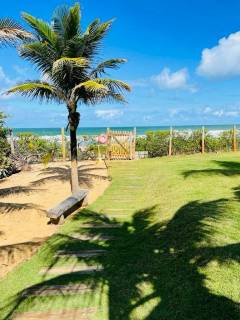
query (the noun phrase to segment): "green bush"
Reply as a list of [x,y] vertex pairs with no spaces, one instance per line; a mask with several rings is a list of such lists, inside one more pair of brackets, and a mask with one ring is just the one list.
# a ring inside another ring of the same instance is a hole
[[163,156],[168,154],[169,140],[169,131],[148,131],[146,137],[146,151],[148,151],[149,157],[158,157]]
[[[169,149],[169,141],[170,131],[152,131],[146,133],[146,138],[137,138],[136,149],[138,151],[148,151],[149,157],[156,157],[168,155]],[[179,154],[190,154],[197,153],[201,152],[202,136],[201,130],[196,130],[191,132],[175,131],[173,132],[172,141],[172,154],[176,155]],[[213,152],[228,151],[232,150],[232,130],[228,130],[221,133],[216,137],[210,135],[206,131],[205,138],[205,152]]]
[[14,172],[14,167],[12,162],[10,158],[9,159],[10,153],[10,146],[7,139],[8,130],[5,126],[5,125],[4,121],[6,117],[1,111],[0,113],[0,179],[4,178],[10,175]]
[[200,130],[196,130],[192,132],[175,132],[173,133],[172,144],[172,154],[188,154],[199,153],[201,150],[201,132]]
[[0,168],[4,166],[6,166],[5,165],[7,161],[7,157],[9,156],[10,152],[10,146],[7,140],[7,136],[8,130],[4,125],[5,124],[4,121],[6,117],[1,111],[0,113]]
[[[98,157],[98,145],[96,144],[92,144],[88,146],[86,152],[84,153],[91,155],[92,160],[93,159],[97,159]],[[106,157],[107,151],[107,145],[100,144],[99,147],[101,155],[102,158]]]
[[146,151],[147,145],[147,141],[145,137],[136,137],[136,147],[135,145],[136,151]]
[[232,141],[233,137],[232,136],[232,130],[228,130],[221,133],[218,137],[214,137],[209,135],[206,135],[205,142],[205,148],[206,152],[212,152],[227,151],[231,151],[233,142]]
[[54,159],[55,158],[59,158],[61,155],[61,148],[60,143],[55,140],[51,141],[42,138],[30,132],[25,132],[17,135],[16,144],[17,149],[18,153],[22,156],[26,158],[28,157],[33,159],[36,161],[40,161],[47,162]]

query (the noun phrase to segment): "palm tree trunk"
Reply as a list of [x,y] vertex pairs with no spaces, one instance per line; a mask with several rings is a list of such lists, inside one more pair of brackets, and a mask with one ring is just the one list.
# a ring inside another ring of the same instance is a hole
[[69,113],[68,120],[69,118],[70,136],[70,144],[71,164],[71,190],[73,194],[79,190],[78,165],[77,156],[77,128],[79,123],[79,119],[80,117],[79,113],[75,111],[75,107],[74,110],[69,108]]

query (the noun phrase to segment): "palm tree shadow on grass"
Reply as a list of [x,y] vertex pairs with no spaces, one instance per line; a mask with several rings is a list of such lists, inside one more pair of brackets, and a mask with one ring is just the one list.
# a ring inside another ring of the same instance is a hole
[[[92,264],[100,263],[104,268],[103,272],[92,275],[66,274],[44,281],[40,284],[43,288],[51,284],[83,283],[101,287],[108,285],[109,320],[125,320],[129,319],[148,320],[224,320],[228,319],[235,320],[240,318],[239,304],[226,297],[217,295],[212,292],[205,286],[205,275],[199,272],[199,268],[205,266],[212,261],[218,261],[223,264],[231,261],[240,262],[240,244],[234,244],[218,247],[211,246],[210,240],[214,232],[205,220],[218,221],[222,218],[228,200],[220,199],[215,201],[207,202],[194,201],[187,204],[179,209],[170,221],[161,223],[156,222],[158,207],[147,208],[135,213],[131,221],[123,224],[117,228],[96,228],[82,229],[78,228],[70,235],[57,235],[52,243],[52,252],[59,250],[107,249],[107,254],[88,259],[87,263]],[[28,308],[36,304],[39,297],[28,297],[21,292],[7,305],[11,310],[4,319],[9,319],[16,310],[21,310],[21,306],[29,303]],[[85,209],[84,214],[74,217],[79,222],[88,220],[97,224],[118,224],[117,220],[111,220],[104,216]],[[76,231],[80,234],[84,232],[93,236],[109,236],[109,240],[105,244],[101,242],[83,241],[78,240],[73,236]],[[54,297],[48,297],[47,307],[51,308]],[[66,305],[71,296],[66,295],[63,300]],[[49,269],[55,266],[60,258],[56,258]],[[82,262],[83,258],[78,258],[78,262]],[[80,299],[85,299],[83,294]]]
[[184,170],[183,175],[185,178],[198,174],[219,175],[230,176],[239,175],[240,173],[240,164],[239,162],[231,161],[224,161],[214,160],[212,162],[220,166],[220,168],[214,168],[195,170],[191,170],[185,171]]
[[[218,164],[221,168],[211,169],[191,170],[185,171],[184,170],[183,175],[186,179],[187,178],[191,176],[206,174],[211,175],[221,175],[230,177],[232,176],[236,176],[240,175],[240,162],[230,161],[221,161],[215,160],[211,162],[215,162],[213,163]],[[232,189],[237,200],[240,200],[240,185],[238,186],[237,186]]]
[[[38,179],[30,184],[34,187],[43,185],[45,183],[52,181],[69,181],[70,179],[70,166],[67,165],[63,167],[51,167],[43,169],[39,176],[43,176],[44,177]],[[82,184],[86,185],[87,187],[91,187],[93,183],[92,180],[93,178],[102,179],[107,179],[107,177],[103,175],[95,173],[96,169],[95,167],[88,166],[84,165],[80,165],[78,169],[79,183]],[[105,168],[99,168],[96,170],[105,170]]]

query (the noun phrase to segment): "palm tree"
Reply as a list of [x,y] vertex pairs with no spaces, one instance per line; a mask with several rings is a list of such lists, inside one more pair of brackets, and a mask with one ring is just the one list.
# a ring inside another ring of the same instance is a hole
[[30,43],[22,45],[19,50],[21,57],[34,63],[41,72],[46,80],[27,81],[8,90],[7,94],[16,93],[29,97],[49,101],[55,101],[66,104],[68,112],[68,126],[70,130],[71,160],[71,180],[72,192],[76,192],[79,187],[77,165],[77,130],[80,119],[80,114],[77,110],[77,105],[82,104],[92,105],[105,101],[110,101],[125,102],[123,95],[123,91],[130,91],[130,87],[122,81],[108,78],[102,78],[101,75],[106,74],[106,68],[115,69],[121,64],[127,61],[124,59],[113,59],[105,61],[97,65],[96,58],[102,41],[113,22],[111,21],[101,23],[98,18],[90,24],[85,31],[82,31],[80,24],[80,7],[77,2],[72,8],[62,7],[55,11],[51,24],[36,18],[26,13],[21,14],[25,21],[29,24],[36,34],[36,39]]
[[3,18],[1,19],[0,20],[0,43],[3,44],[14,44],[19,40],[23,40],[32,38],[32,34],[26,31],[17,23],[13,20],[9,18]]

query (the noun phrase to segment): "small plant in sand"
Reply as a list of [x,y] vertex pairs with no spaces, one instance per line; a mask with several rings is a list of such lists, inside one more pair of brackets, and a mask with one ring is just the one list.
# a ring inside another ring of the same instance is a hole
[[115,69],[127,60],[123,59],[111,59],[98,64],[96,62],[100,47],[104,38],[112,25],[112,21],[109,21],[101,23],[99,19],[94,20],[84,31],[81,27],[81,23],[80,6],[77,2],[72,8],[62,7],[56,10],[50,24],[34,17],[26,13],[23,13],[23,18],[34,31],[36,35],[34,40],[29,43],[22,45],[19,50],[20,56],[25,59],[32,62],[42,73],[44,80],[37,80],[27,81],[8,90],[8,93],[17,93],[32,98],[37,98],[47,101],[55,101],[66,104],[68,115],[68,126],[70,130],[71,170],[71,180],[72,192],[76,192],[79,187],[77,161],[77,130],[80,119],[80,113],[76,110],[79,104],[95,105],[95,104],[108,101],[124,102],[123,91],[129,91],[130,87],[122,81],[100,76],[106,74],[106,69]]

